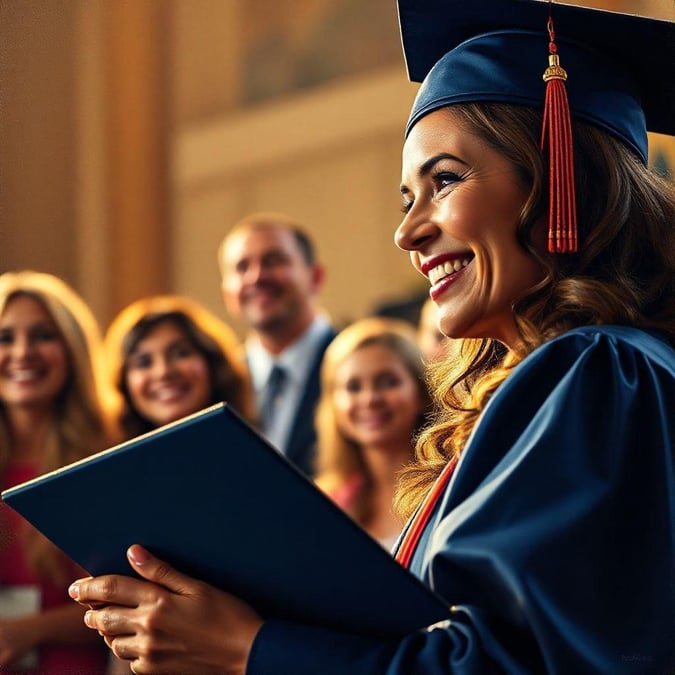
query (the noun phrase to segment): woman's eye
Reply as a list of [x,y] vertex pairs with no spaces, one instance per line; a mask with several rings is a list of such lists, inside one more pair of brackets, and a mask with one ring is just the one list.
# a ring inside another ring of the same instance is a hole
[[352,393],[357,393],[362,388],[359,382],[355,380],[349,380],[344,386],[345,391]]
[[190,357],[197,352],[190,344],[183,344],[179,345],[174,345],[170,350],[168,356],[169,359],[174,360],[186,358]]
[[382,390],[395,388],[399,386],[400,382],[399,378],[395,374],[391,374],[387,373],[379,376],[376,380],[376,385],[378,389]]
[[32,336],[35,341],[40,342],[50,342],[58,339],[60,337],[56,332],[48,330],[38,331]]
[[411,200],[407,200],[405,201],[404,201],[401,207],[401,211],[404,215],[405,214],[409,213],[412,208],[414,202]]
[[152,360],[149,356],[145,355],[139,355],[132,357],[129,361],[129,369],[144,369],[150,367]]
[[449,185],[459,182],[462,178],[457,173],[451,172],[439,172],[434,175],[434,179],[440,189]]

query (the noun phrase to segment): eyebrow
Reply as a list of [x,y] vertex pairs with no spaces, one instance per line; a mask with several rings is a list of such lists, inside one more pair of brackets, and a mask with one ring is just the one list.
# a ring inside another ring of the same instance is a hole
[[[168,351],[186,344],[191,347],[195,346],[187,336],[179,336],[172,340],[159,351]],[[135,348],[129,353],[129,357],[148,354],[152,351],[142,347],[142,343],[149,337],[147,336],[139,340]]]
[[[439,153],[434,155],[421,164],[417,173],[418,177],[423,178],[429,173],[435,164],[442,160],[450,160],[458,162],[465,166],[469,165],[464,161],[455,155],[448,153]],[[400,191],[403,194],[407,194],[410,190],[405,184],[401,184]]]

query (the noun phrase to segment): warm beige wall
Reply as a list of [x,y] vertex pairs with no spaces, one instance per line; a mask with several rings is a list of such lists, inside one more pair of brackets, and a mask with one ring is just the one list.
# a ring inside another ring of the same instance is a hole
[[75,76],[73,65],[73,46],[75,31],[75,4],[55,0],[38,2],[1,1],[0,10],[0,268],[25,267],[50,270],[72,282],[76,280],[77,260],[73,246],[76,237],[74,199],[74,168],[76,153],[76,140],[73,133]]

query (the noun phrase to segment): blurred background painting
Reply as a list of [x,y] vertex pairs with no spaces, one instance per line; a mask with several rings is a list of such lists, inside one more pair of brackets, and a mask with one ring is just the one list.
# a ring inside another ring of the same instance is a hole
[[395,65],[402,59],[398,40],[391,38],[397,34],[397,19],[390,0],[296,0],[284,3],[273,0],[244,3],[242,21],[245,46],[243,66],[244,102],[255,102],[319,85],[335,78],[357,75],[366,71]]

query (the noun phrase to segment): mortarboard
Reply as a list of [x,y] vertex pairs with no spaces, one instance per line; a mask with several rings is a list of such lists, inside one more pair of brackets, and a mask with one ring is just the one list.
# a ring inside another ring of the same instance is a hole
[[[493,102],[519,104],[543,110],[548,88],[542,77],[550,50],[557,53],[568,78],[562,92],[569,128],[569,116],[587,121],[617,137],[647,163],[647,130],[675,136],[675,23],[613,12],[534,0],[398,0],[401,35],[409,79],[422,83],[409,116],[405,134],[425,115],[441,107],[465,102]],[[550,250],[573,253],[576,249],[576,218],[574,202],[574,181],[570,179],[571,150],[563,168],[548,169],[566,175],[551,194],[552,231],[561,224],[553,225],[554,199],[567,200],[571,192],[571,204],[562,220],[574,220],[562,244],[554,243]],[[559,147],[571,146],[571,128],[565,137],[564,123],[553,129]],[[549,33],[549,16],[553,22],[554,33]]]
[[552,10],[561,64],[569,75],[566,85],[572,114],[612,133],[646,160],[647,151],[646,130],[675,136],[675,23],[613,12],[534,0],[399,0],[399,15],[404,53],[411,81],[424,82],[410,116],[406,133],[420,117],[434,109],[459,102],[480,101],[515,103],[542,108],[544,102],[545,84],[542,78],[548,52],[547,17]]

